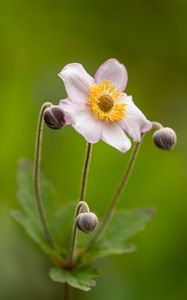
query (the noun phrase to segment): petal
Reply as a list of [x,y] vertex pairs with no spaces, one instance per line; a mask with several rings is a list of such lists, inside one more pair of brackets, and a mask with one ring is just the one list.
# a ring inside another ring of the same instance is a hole
[[74,123],[72,124],[73,128],[79,132],[89,143],[95,143],[99,141],[101,137],[102,131],[102,125],[101,121],[94,118],[91,112],[92,111],[84,110],[79,115],[78,114],[74,120]]
[[116,103],[121,104],[128,104],[131,103],[129,104],[133,103],[132,96],[129,96],[125,93],[124,92],[121,98],[116,100]]
[[59,101],[61,102],[59,104],[61,108],[62,108],[65,115],[65,123],[69,125],[73,123],[74,117],[82,112],[80,111],[84,109],[83,105],[80,105],[75,103],[68,98],[65,99]]
[[76,63],[72,63],[65,66],[59,74],[58,74],[60,78],[64,81],[64,83],[68,96],[73,102],[78,103],[82,103],[86,101],[88,97],[91,85],[93,84],[94,80],[86,71],[81,64]]
[[65,120],[67,124],[71,124],[74,129],[84,136],[85,139],[90,143],[95,143],[99,141],[101,137],[102,130],[102,126],[101,121],[94,118],[93,115],[90,110],[86,105],[80,105],[76,104],[70,100],[69,99],[65,99],[60,101],[60,105],[62,108],[65,114]]
[[122,128],[116,123],[103,123],[103,125],[102,140],[104,141],[108,144],[112,146],[122,152],[125,152],[129,150],[131,146],[131,143],[129,139],[126,135]]
[[124,99],[124,103],[128,104],[127,105],[125,109],[125,118],[121,121],[119,123],[122,128],[137,142],[140,142],[141,138],[141,133],[148,131],[152,128],[152,124],[149,120],[148,121],[144,115],[134,103],[131,96],[126,96]]
[[121,89],[123,92],[125,89],[127,84],[128,78],[127,70],[126,69],[124,65],[119,63],[116,59],[110,59],[108,60],[100,66],[96,72],[95,76],[94,76],[96,83],[100,83],[106,80],[109,80],[111,84],[117,88]]

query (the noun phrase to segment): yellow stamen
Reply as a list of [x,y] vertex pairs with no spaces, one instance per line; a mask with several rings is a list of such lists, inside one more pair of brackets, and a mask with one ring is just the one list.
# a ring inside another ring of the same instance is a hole
[[117,100],[120,100],[123,94],[120,89],[116,89],[115,87],[111,85],[109,81],[104,81],[101,83],[96,85],[95,82],[93,85],[90,90],[90,95],[86,103],[90,106],[95,117],[103,121],[108,122],[112,122],[122,120],[125,116],[125,108],[126,104],[119,104]]

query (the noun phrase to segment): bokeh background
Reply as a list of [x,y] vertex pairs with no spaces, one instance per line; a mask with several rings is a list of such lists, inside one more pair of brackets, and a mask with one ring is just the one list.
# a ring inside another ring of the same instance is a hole
[[[0,300],[14,299],[41,300],[59,299],[59,285],[51,282],[48,277],[49,261],[32,241],[28,238],[20,227],[11,219],[9,211],[19,207],[16,197],[16,170],[18,160],[22,157],[33,158],[35,133],[37,117],[40,106],[46,100],[51,101],[55,104],[66,95],[63,84],[57,74],[66,63],[79,62],[83,64],[90,74],[94,74],[98,66],[108,58],[115,57],[125,64],[129,74],[128,93],[133,95],[136,103],[151,120],[157,120],[175,129],[178,136],[178,143],[175,151],[165,152],[155,148],[152,142],[152,133],[147,134],[134,171],[128,184],[128,188],[120,203],[120,207],[137,207],[154,206],[157,211],[155,218],[144,231],[132,240],[139,248],[136,253],[124,256],[108,258],[98,263],[103,275],[97,281],[97,287],[88,293],[76,292],[76,299],[141,300],[187,300],[187,140],[187,0],[133,0],[113,1],[99,0],[91,1],[35,0],[31,1],[15,0],[7,0],[0,3],[0,93],[1,97],[0,197]],[[59,198],[63,203],[77,199],[85,146],[85,140],[71,128],[67,126],[63,131],[54,132],[46,127],[43,151],[42,169],[57,188]],[[89,179],[87,198],[93,210],[102,215],[119,180],[128,158],[128,154],[122,154],[100,141],[94,148]]]

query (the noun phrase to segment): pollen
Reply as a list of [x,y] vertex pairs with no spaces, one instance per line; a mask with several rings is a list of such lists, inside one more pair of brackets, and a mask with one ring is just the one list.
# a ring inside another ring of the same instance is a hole
[[109,122],[113,122],[118,121],[124,119],[125,115],[125,108],[126,104],[122,103],[123,104],[119,103],[119,101],[122,97],[123,94],[120,89],[116,89],[115,87],[111,85],[109,81],[103,81],[102,83],[98,84],[93,84],[90,90],[90,94],[86,104],[90,106],[94,116],[102,121]]

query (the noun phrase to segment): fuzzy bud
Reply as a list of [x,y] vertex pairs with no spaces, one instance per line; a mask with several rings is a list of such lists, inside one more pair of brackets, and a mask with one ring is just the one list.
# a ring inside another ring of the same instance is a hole
[[52,105],[45,110],[44,115],[44,120],[47,126],[52,129],[61,129],[65,124],[64,113],[62,109],[57,105]]
[[84,213],[79,213],[76,220],[76,224],[80,231],[84,232],[85,233],[89,233],[93,231],[97,225],[98,224],[98,220],[97,216],[94,213],[88,212]]
[[156,131],[155,132],[153,135],[153,140],[156,146],[161,149],[167,150],[171,150],[175,147],[177,139],[177,138],[176,134],[174,130],[168,127],[164,127]]

